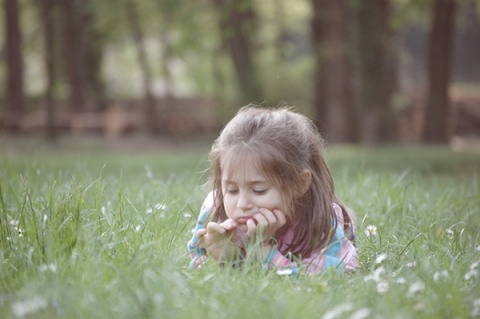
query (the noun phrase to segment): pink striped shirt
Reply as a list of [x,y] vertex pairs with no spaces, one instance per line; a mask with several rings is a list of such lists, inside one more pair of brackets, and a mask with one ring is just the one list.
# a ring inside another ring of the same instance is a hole
[[[346,232],[356,233],[352,225],[345,224],[342,210],[340,206],[334,203],[333,205],[337,220],[337,227],[334,234],[327,247],[319,247],[313,251],[310,255],[301,259],[301,262],[304,267],[306,272],[312,274],[317,274],[322,272],[326,269],[333,268],[339,271],[354,271],[358,266],[358,257],[356,249],[354,245],[345,235]],[[290,270],[294,273],[298,272],[298,265],[280,252],[286,252],[293,239],[293,228],[289,228],[278,240],[282,245],[272,250],[267,258],[267,268],[279,270]],[[210,193],[203,203],[197,224],[193,236],[188,245],[192,257],[191,268],[197,268],[205,259],[205,250],[197,247],[198,239],[195,232],[204,227],[205,220],[213,205],[213,197]]]

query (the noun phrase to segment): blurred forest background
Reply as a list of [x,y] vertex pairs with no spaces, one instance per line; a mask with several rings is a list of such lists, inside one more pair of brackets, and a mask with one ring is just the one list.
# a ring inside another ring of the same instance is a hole
[[240,106],[253,102],[273,106],[283,103],[293,106],[313,119],[329,143],[356,143],[366,145],[399,142],[449,143],[455,138],[480,138],[480,0],[114,0],[2,0],[0,32],[0,131],[4,134],[43,134],[51,141],[63,134],[92,133],[115,137],[139,132],[161,136],[188,137],[216,133]]

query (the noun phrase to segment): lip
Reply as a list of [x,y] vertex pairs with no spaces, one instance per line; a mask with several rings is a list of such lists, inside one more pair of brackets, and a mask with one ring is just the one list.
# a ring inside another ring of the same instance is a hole
[[239,224],[246,224],[250,219],[254,219],[254,217],[252,216],[243,216],[238,218],[237,218],[236,222]]

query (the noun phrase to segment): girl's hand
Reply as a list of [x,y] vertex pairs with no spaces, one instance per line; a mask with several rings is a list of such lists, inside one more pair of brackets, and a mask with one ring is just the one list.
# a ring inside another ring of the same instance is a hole
[[255,220],[251,219],[247,221],[247,230],[246,234],[247,238],[256,238],[256,236],[261,235],[267,241],[275,237],[276,232],[286,224],[286,218],[283,212],[277,209],[269,210],[265,208],[260,208],[258,213],[254,214],[253,216]]
[[221,223],[210,222],[205,229],[198,230],[196,234],[199,240],[199,246],[206,249],[208,255],[213,257],[216,261],[229,261],[234,259],[240,247],[232,241],[233,231],[237,225],[237,223],[230,219],[228,219]]

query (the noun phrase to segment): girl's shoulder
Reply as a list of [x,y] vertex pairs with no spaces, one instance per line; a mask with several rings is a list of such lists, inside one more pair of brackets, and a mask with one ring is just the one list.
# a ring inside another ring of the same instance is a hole
[[201,212],[205,211],[209,211],[212,209],[214,201],[214,194],[212,190],[206,197],[201,207]]
[[338,226],[342,229],[345,235],[350,241],[355,242],[356,232],[355,217],[355,213],[350,209],[346,207],[340,205],[334,202],[333,205],[337,221]]

